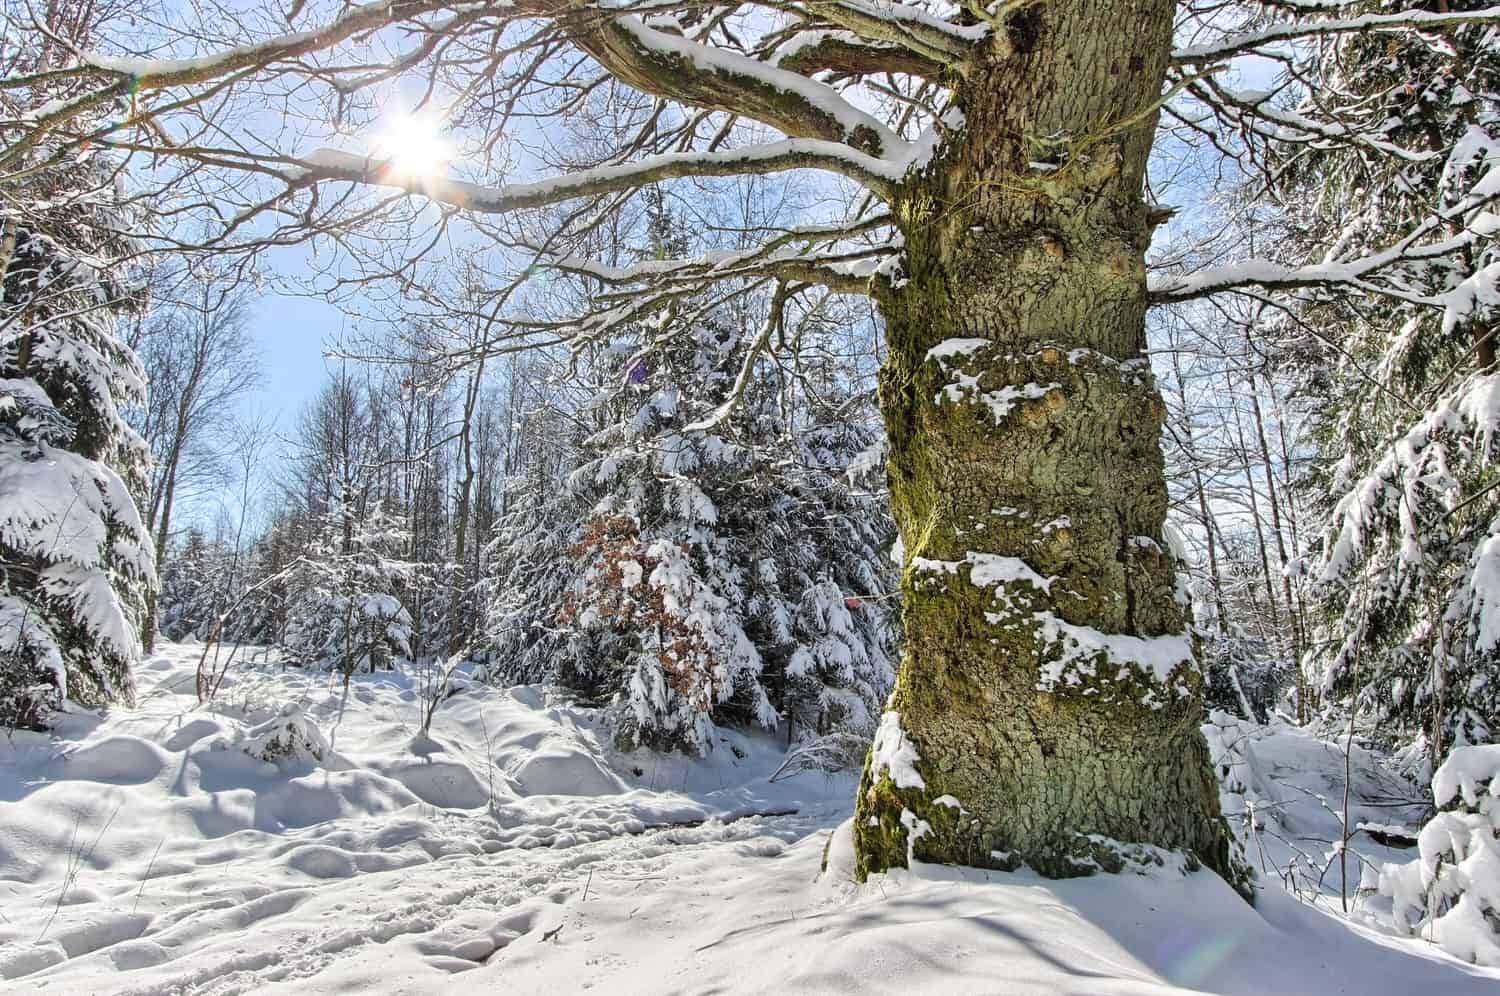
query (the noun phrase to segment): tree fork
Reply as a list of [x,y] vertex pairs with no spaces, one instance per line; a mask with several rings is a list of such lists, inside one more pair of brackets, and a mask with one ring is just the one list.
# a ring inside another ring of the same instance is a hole
[[1147,299],[1144,256],[1153,223],[1141,192],[1170,49],[1171,0],[1059,0],[1015,11],[954,93],[964,120],[921,172],[907,177],[891,207],[906,240],[905,272],[878,294],[891,346],[879,389],[889,437],[891,498],[903,541],[906,656],[861,783],[853,824],[859,876],[918,860],[1011,868],[1023,862],[1056,877],[1119,868],[1144,845],[1183,850],[1249,895],[1247,876],[1221,813],[1200,723],[1200,680],[1164,529],[1167,501],[1159,434],[1165,410],[1144,354]]

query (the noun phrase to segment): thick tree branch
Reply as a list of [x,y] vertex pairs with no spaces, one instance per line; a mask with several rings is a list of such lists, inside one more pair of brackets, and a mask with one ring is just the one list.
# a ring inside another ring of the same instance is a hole
[[938,64],[949,66],[961,75],[966,74],[968,61],[976,43],[989,32],[986,25],[966,26],[953,25],[921,10],[900,4],[875,5],[856,0],[815,0],[808,6],[816,14],[871,41],[900,47],[918,56]]
[[855,151],[837,143],[806,139],[790,139],[723,152],[663,154],[627,164],[579,171],[536,182],[489,187],[457,180],[400,175],[389,162],[331,149],[318,150],[298,161],[298,165],[281,171],[280,175],[295,187],[307,187],[324,182],[345,182],[387,187],[424,195],[436,201],[480,214],[502,214],[596,194],[632,189],[657,181],[687,177],[710,177],[773,173],[802,168],[822,169],[842,174],[885,196],[900,178],[899,170],[887,162]]
[[851,33],[817,31],[800,33],[776,52],[776,65],[805,76],[820,71],[830,71],[838,75],[853,77],[891,73],[905,74],[933,80],[941,79],[945,67],[942,63],[917,54],[902,46],[864,42]]
[[794,138],[813,138],[842,143],[867,154],[903,163],[911,150],[878,119],[848,103],[834,88],[744,55],[711,47],[648,26],[639,18],[627,16],[604,20],[594,17],[577,17],[563,25],[572,40],[616,77],[645,93],[754,118]]

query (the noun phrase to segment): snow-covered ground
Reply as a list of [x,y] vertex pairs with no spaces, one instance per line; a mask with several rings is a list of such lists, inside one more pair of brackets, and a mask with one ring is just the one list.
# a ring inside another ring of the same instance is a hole
[[[544,689],[470,687],[441,704],[430,738],[419,736],[419,685],[401,673],[355,677],[348,693],[326,675],[256,670],[232,675],[212,709],[194,708],[195,646],[168,646],[139,672],[140,707],[97,718],[74,714],[56,738],[20,734],[0,746],[0,993],[461,993],[942,992],[1135,994],[1202,990],[1227,993],[1494,994],[1500,974],[1458,963],[1420,940],[1393,937],[1339,915],[1337,865],[1315,886],[1341,807],[1343,755],[1290,728],[1229,728],[1218,746],[1238,785],[1259,814],[1253,859],[1271,872],[1253,911],[1212,876],[1171,870],[1061,882],[965,869],[927,867],[852,884],[846,831],[853,777],[805,773],[768,782],[784,753],[772,740],[726,733],[708,760],[616,752],[603,742],[590,712],[550,701]],[[1357,754],[1358,820],[1399,824],[1402,788]],[[306,717],[314,751],[276,765],[245,754]],[[1286,892],[1276,871],[1300,851],[1309,870],[1293,876],[1305,901]],[[1409,856],[1370,842],[1359,846],[1381,860]],[[831,872],[818,874],[827,847]]]

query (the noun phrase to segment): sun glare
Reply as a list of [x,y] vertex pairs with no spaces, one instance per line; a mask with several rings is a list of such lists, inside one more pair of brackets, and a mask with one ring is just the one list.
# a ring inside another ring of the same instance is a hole
[[437,116],[399,112],[386,117],[371,153],[374,158],[387,160],[397,177],[411,180],[444,178],[453,153],[452,144],[443,136],[441,120]]

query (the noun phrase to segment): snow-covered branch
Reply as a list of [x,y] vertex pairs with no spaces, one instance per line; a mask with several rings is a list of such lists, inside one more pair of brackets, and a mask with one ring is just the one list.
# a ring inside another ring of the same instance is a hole
[[1217,61],[1252,52],[1270,44],[1330,35],[1407,29],[1428,30],[1465,24],[1500,21],[1500,6],[1470,11],[1440,11],[1410,10],[1388,14],[1371,13],[1347,18],[1312,19],[1282,22],[1175,51],[1172,57],[1176,64],[1200,64]]
[[1500,268],[1491,267],[1470,276],[1459,289],[1434,295],[1427,293],[1401,271],[1406,265],[1434,263],[1449,259],[1480,240],[1490,238],[1500,229],[1500,217],[1489,210],[1500,196],[1500,162],[1496,162],[1461,202],[1434,213],[1399,241],[1381,250],[1348,261],[1328,260],[1306,265],[1289,265],[1265,259],[1247,259],[1186,274],[1153,274],[1149,282],[1151,297],[1157,303],[1188,300],[1246,287],[1285,289],[1343,286],[1449,312],[1471,308],[1479,285],[1493,285],[1500,276]]
[[421,194],[442,203],[480,214],[500,214],[552,204],[575,198],[636,188],[665,179],[771,173],[804,168],[819,168],[845,175],[882,194],[900,178],[900,167],[835,143],[806,139],[787,140],[723,152],[697,152],[665,154],[622,165],[578,171],[535,182],[489,187],[453,179],[440,179],[403,174],[389,162],[331,149],[316,150],[280,174],[296,187],[338,181],[389,187]]
[[867,42],[853,32],[807,31],[799,33],[775,50],[772,61],[781,68],[805,75],[827,70],[841,76],[859,76],[890,73],[902,73],[931,79],[940,77],[944,68],[944,63],[916,53],[902,46]]
[[625,16],[568,28],[573,41],[614,75],[645,93],[754,118],[791,136],[842,143],[868,154],[900,163],[910,157],[909,146],[890,131],[883,122],[845,100],[835,89],[799,74],[735,52],[703,44],[648,26],[641,18]]
[[1363,130],[1352,120],[1321,121],[1293,109],[1277,106],[1273,93],[1262,91],[1242,91],[1221,84],[1209,76],[1201,76],[1186,84],[1187,91],[1218,114],[1228,123],[1262,140],[1286,143],[1335,142],[1366,146],[1372,151],[1412,162],[1421,162],[1436,158],[1440,154],[1433,150],[1411,150],[1387,139],[1378,128]]
[[897,46],[933,63],[951,67],[961,73],[966,71],[969,54],[977,42],[983,39],[990,29],[985,25],[961,26],[950,23],[921,9],[901,4],[877,4],[854,0],[816,0],[808,5],[814,12],[869,41]]

